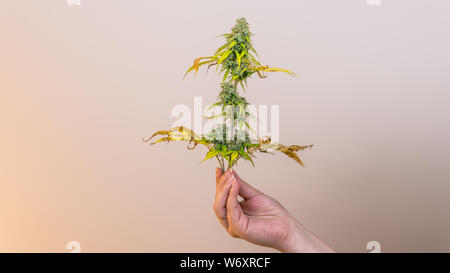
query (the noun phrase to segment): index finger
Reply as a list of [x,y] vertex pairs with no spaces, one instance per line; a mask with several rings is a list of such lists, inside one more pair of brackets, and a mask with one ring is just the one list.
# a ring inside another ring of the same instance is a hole
[[219,178],[216,184],[216,194],[213,206],[214,211],[221,224],[226,228],[228,228],[227,214],[226,207],[226,203],[231,186],[231,180],[232,176],[230,171],[228,171]]
[[217,184],[219,180],[223,173],[222,169],[218,167],[216,169],[216,184]]

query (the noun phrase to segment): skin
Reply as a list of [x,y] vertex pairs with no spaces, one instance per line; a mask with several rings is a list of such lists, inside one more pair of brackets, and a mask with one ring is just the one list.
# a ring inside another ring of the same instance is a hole
[[[254,188],[239,177],[234,170],[230,169],[223,173],[221,169],[217,167],[216,172],[216,194],[213,208],[219,221],[231,236],[236,238],[240,238],[255,244],[276,249],[282,252],[334,252],[333,249],[309,231],[294,218],[278,201]],[[238,201],[238,195],[242,197],[242,201]]]

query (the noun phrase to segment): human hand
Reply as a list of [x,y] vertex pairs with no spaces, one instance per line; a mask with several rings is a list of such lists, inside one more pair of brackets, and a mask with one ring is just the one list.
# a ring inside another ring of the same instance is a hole
[[[310,232],[290,215],[287,211],[278,201],[254,188],[243,180],[231,169],[230,169],[223,174],[221,169],[217,167],[216,174],[216,194],[213,208],[219,221],[231,236],[240,238],[259,245],[274,248],[282,252],[333,252],[335,251]],[[242,197],[242,201],[238,202],[238,194]]]

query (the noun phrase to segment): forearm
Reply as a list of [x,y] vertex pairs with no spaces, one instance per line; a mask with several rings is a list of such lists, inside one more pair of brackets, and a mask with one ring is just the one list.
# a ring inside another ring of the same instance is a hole
[[312,233],[309,230],[294,219],[293,219],[290,225],[289,230],[289,235],[286,240],[281,249],[278,249],[282,252],[291,253],[331,253],[335,252],[332,248],[325,243]]

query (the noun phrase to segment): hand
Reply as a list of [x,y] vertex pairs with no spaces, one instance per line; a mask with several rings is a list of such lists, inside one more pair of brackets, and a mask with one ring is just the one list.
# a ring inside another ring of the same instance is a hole
[[[262,246],[271,247],[283,252],[333,252],[335,251],[310,232],[291,216],[283,206],[273,198],[264,194],[251,186],[240,178],[231,168],[224,175],[221,169],[217,167],[216,174],[216,194],[213,208],[220,222],[231,236],[240,238]],[[238,195],[239,195],[245,200],[238,202]]]

